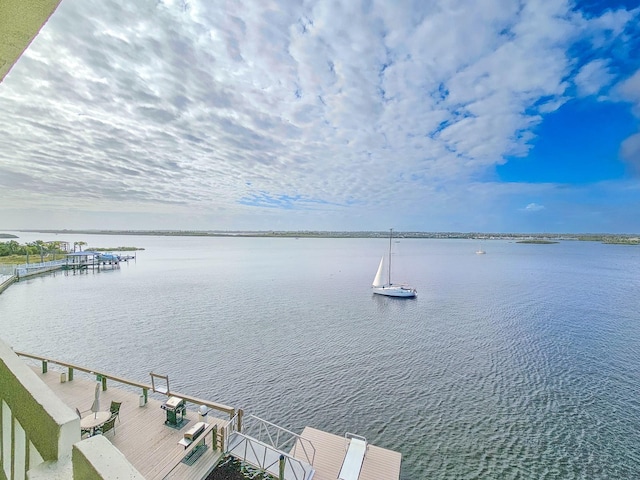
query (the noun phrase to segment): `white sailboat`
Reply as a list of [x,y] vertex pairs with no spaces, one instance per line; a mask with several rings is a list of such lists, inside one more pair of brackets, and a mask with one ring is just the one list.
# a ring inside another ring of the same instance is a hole
[[397,297],[410,298],[416,297],[417,293],[416,289],[404,284],[400,285],[393,284],[391,281],[391,255],[392,233],[392,228],[390,232],[388,261],[386,267],[388,277],[386,284],[384,280],[385,262],[385,257],[383,256],[381,260],[372,285],[373,294]]

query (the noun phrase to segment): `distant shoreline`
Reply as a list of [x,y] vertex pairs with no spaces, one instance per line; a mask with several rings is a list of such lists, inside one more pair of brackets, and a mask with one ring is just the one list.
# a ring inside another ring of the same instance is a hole
[[[109,235],[164,236],[233,237],[303,238],[388,238],[388,231],[364,231],[358,232],[346,231],[342,232],[336,231],[193,231],[171,230],[38,230],[16,230],[27,233]],[[582,234],[516,233],[446,232],[410,232],[394,231],[394,237],[398,238],[433,239],[463,239],[486,240],[508,240],[534,242],[543,241],[598,241],[609,244],[615,244],[636,245],[640,244],[640,234]]]
[[559,241],[555,241],[539,239],[531,239],[527,240],[520,240],[515,243],[532,244],[554,244],[559,243]]

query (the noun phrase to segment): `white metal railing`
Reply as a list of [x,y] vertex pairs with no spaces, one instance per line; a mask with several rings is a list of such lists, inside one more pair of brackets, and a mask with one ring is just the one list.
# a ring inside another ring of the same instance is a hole
[[[279,476],[280,471],[284,472],[284,478],[295,480],[308,480],[312,478],[314,471],[313,467],[290,455],[247,435],[236,431],[232,437],[232,442],[228,447],[228,452],[235,457],[258,468],[275,476]],[[283,462],[282,466],[279,462]]]
[[31,269],[45,268],[53,266],[61,266],[67,264],[66,259],[62,259],[60,260],[56,260],[44,262],[32,263],[17,265],[16,268]]
[[[287,477],[297,480],[304,480],[312,478],[314,472],[313,465],[315,458],[315,448],[309,440],[301,436],[254,415],[241,416],[241,432],[238,428],[238,423],[239,412],[222,427],[223,434],[222,439],[224,446],[224,451],[262,470],[278,476],[281,458]],[[301,449],[306,461],[295,458],[296,451]]]
[[0,277],[2,277],[2,275],[9,276],[13,276],[14,274],[15,269],[17,265],[13,264],[3,264],[1,265],[0,266]]
[[55,268],[61,267],[67,263],[66,260],[54,260],[47,262],[31,263],[27,263],[20,265],[16,265],[14,272],[18,278],[36,274],[41,270],[44,272]]
[[279,426],[253,415],[248,415],[243,419],[242,433],[248,436],[255,438],[260,441],[279,451],[290,451],[293,456],[297,450],[301,449],[307,462],[312,466],[315,459],[315,448],[309,440],[301,436]]
[[14,271],[15,275],[19,277],[24,276],[35,271],[40,270],[48,269],[62,266],[66,264],[66,259],[52,261],[24,264],[15,266]]

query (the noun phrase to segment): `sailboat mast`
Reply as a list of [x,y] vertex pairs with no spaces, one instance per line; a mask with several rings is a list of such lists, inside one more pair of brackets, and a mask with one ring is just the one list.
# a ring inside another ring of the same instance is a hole
[[391,258],[392,238],[392,233],[393,229],[390,229],[389,249],[389,253],[388,272],[388,284],[391,285]]

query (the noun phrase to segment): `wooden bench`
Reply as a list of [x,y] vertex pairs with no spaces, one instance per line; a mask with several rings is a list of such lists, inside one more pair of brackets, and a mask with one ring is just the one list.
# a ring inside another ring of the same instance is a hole
[[182,439],[176,443],[183,446],[186,448],[198,438],[202,433],[208,425],[207,423],[203,422],[197,422],[190,428],[185,432]]

